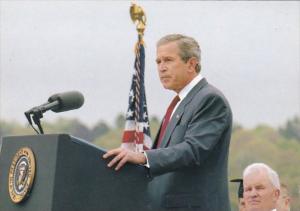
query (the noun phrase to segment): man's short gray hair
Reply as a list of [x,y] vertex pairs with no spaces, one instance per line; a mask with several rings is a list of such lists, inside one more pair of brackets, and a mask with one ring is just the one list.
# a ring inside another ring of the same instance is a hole
[[198,43],[194,38],[179,34],[171,34],[163,37],[157,42],[157,48],[162,45],[172,42],[176,42],[178,45],[179,51],[180,49],[179,55],[184,62],[187,62],[190,58],[194,57],[197,59],[198,63],[196,67],[196,72],[199,73],[201,69],[200,60],[201,62],[201,52],[200,47]]
[[280,190],[280,182],[278,174],[270,167],[267,165],[263,163],[254,163],[248,166],[247,166],[243,172],[243,178],[244,178],[249,174],[255,172],[259,172],[263,170],[265,170],[266,171],[269,178],[274,187]]

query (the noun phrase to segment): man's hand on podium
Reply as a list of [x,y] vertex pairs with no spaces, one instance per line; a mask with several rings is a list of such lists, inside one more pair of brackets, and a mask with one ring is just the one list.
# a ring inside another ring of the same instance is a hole
[[110,150],[102,156],[104,157],[102,158],[106,159],[113,156],[114,158],[109,162],[107,166],[110,167],[112,167],[116,165],[115,170],[119,170],[125,163],[129,162],[135,164],[139,164],[143,165],[147,162],[146,158],[144,154],[140,152],[134,152],[130,150],[122,148],[117,148],[115,149]]

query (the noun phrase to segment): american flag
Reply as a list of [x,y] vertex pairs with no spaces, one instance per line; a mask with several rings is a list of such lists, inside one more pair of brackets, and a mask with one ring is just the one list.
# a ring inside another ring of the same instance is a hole
[[136,56],[134,65],[135,71],[133,75],[132,80],[131,86],[129,94],[129,104],[126,116],[125,128],[123,134],[122,143],[121,147],[129,149],[133,151],[140,152],[151,148],[152,144],[152,140],[151,139],[149,121],[147,109],[145,90],[144,83],[145,61],[145,51],[144,46],[142,41],[138,41],[136,48]]

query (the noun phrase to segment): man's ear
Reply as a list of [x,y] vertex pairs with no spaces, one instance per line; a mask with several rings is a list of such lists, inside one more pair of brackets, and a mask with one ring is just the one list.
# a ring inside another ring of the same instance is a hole
[[285,204],[286,206],[290,206],[291,200],[291,198],[287,196],[287,198],[285,200]]
[[189,70],[192,72],[196,71],[196,67],[199,62],[198,61],[195,57],[192,57],[187,61]]
[[276,202],[279,198],[280,194],[280,190],[279,189],[275,189],[274,194]]

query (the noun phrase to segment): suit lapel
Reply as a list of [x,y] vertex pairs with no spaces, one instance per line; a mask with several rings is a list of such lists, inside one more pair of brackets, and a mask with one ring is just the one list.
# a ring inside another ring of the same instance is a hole
[[166,147],[168,146],[170,139],[171,136],[176,126],[184,113],[185,109],[185,107],[193,98],[200,89],[208,83],[204,77],[202,80],[197,83],[179,105],[173,115],[166,129],[166,131],[161,144],[161,148]]

